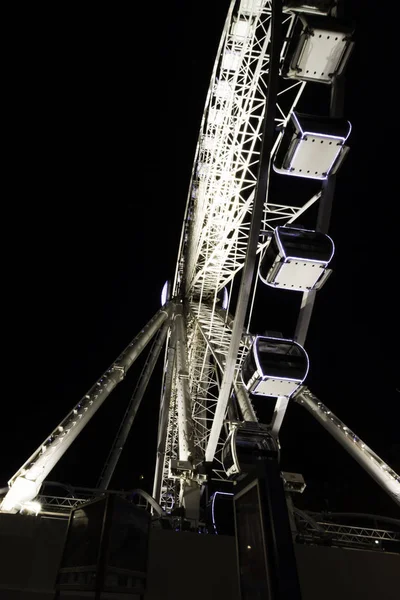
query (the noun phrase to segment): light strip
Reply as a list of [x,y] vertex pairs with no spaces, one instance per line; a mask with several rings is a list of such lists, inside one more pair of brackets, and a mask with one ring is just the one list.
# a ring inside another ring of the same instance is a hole
[[[279,338],[268,336],[256,336],[255,340],[253,343],[252,349],[258,369],[256,369],[260,372],[263,382],[265,379],[263,378],[270,378],[298,382],[296,381],[304,382],[308,374],[309,368],[309,358],[307,353],[303,347],[296,341],[284,338]],[[277,377],[266,374],[265,375],[258,360],[258,356],[254,350],[256,343],[259,338],[264,339],[271,340],[275,340],[283,342],[289,342],[290,344],[298,346],[303,352],[307,360],[307,366],[306,373],[303,379],[300,380],[282,377],[277,378]]]
[[329,134],[318,133],[318,132],[305,131],[303,136],[302,137],[303,140],[305,136],[310,135],[316,137],[322,138],[326,138],[338,140],[345,142],[348,136],[346,137],[329,135]]
[[217,491],[213,494],[212,499],[212,521],[214,529],[216,535],[218,535],[218,533],[215,521],[215,514],[214,510],[215,498],[217,494],[221,495],[232,496],[235,494],[231,493],[224,492],[218,491]]

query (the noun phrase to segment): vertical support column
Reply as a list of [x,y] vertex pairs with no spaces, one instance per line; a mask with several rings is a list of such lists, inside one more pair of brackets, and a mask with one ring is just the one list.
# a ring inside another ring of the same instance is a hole
[[[206,381],[200,382],[199,388],[197,395],[197,402],[202,402],[202,408],[197,413],[196,417],[200,422],[200,426],[197,422],[198,435],[203,436],[203,439],[201,445],[201,452],[200,461],[203,458],[206,447],[206,438],[203,433],[207,429],[206,425],[207,421],[207,396],[209,384],[208,377],[210,369],[211,353],[209,346],[205,343],[204,354],[204,371],[206,375],[205,380]],[[200,455],[197,449],[197,455],[194,457],[197,463]],[[216,366],[216,377],[218,381],[218,374]],[[198,336],[202,336],[199,332]]]
[[166,450],[166,446],[168,426],[168,420],[172,389],[173,374],[175,365],[176,343],[175,324],[173,324],[168,346],[166,364],[160,406],[157,442],[157,450],[155,471],[153,487],[153,498],[160,503],[161,495],[161,490],[164,466]]
[[245,261],[243,268],[236,308],[235,318],[219,396],[206,452],[206,461],[211,462],[214,458],[232,387],[237,356],[242,334],[250,296],[256,263],[258,242],[265,200],[267,196],[269,184],[271,163],[271,153],[273,149],[275,134],[275,123],[276,101],[279,88],[279,73],[280,55],[282,44],[282,0],[271,0],[271,22],[270,29],[271,43],[266,105],[264,118],[260,156],[257,180]]
[[280,428],[281,427],[286,410],[289,400],[289,398],[285,396],[279,396],[276,402],[272,420],[271,425],[271,434],[276,438],[278,437]]
[[[176,363],[177,385],[178,429],[179,453],[179,460],[193,463],[194,458],[193,435],[193,424],[191,414],[191,400],[189,384],[189,376],[187,352],[187,340],[185,320],[182,305],[178,305],[175,318],[176,336]],[[191,523],[194,528],[196,526],[199,518],[200,500],[200,485],[191,475],[188,471],[183,471],[180,481],[181,485],[179,502],[185,509],[185,516]]]
[[301,305],[299,315],[296,326],[294,338],[300,345],[304,346],[309,326],[314,305],[316,296],[316,290],[312,290],[308,292],[303,292],[302,297]]
[[189,376],[187,356],[187,342],[186,329],[182,305],[177,305],[175,318],[176,340],[177,389],[178,423],[179,455],[179,460],[186,461],[191,460],[193,456],[192,439],[191,404],[189,384]]
[[166,338],[170,323],[169,319],[164,324],[153,346],[149,357],[142,372],[137,386],[128,406],[107,460],[97,486],[101,491],[105,491],[108,487],[116,466],[125,444],[144,395],[163,346]]
[[[331,217],[336,185],[336,175],[331,175],[322,183],[322,191],[317,218],[316,230],[328,234]],[[316,290],[309,292],[303,292],[301,307],[296,327],[294,339],[302,345],[306,344],[305,343],[313,309],[316,298]],[[343,117],[345,79],[342,74],[339,78],[334,79],[331,86],[330,111],[330,117]],[[340,6],[337,9],[340,15],[341,10]]]

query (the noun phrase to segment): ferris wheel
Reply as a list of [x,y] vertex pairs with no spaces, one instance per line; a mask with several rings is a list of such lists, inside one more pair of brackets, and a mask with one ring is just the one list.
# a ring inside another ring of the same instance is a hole
[[[349,149],[351,126],[342,113],[345,68],[353,46],[353,27],[340,17],[338,3],[332,0],[233,0],[230,4],[212,72],[193,165],[174,278],[165,285],[159,311],[11,479],[0,509],[13,512],[33,504],[45,478],[152,339],[153,344],[97,486],[100,493],[106,490],[157,361],[165,345],[153,492],[152,499],[167,514],[180,507],[189,521],[197,524],[206,486],[229,486],[244,470],[239,458],[240,440],[271,438],[279,447],[279,432],[290,401],[300,403],[331,433],[399,504],[400,500],[400,477],[305,387],[309,364],[305,343],[316,295],[328,279],[335,245],[328,232],[336,175]],[[265,285],[271,295],[278,289],[298,297],[297,325],[289,338],[277,332],[252,332],[253,307],[258,288]],[[326,102],[315,115],[303,102],[309,88],[325,89]],[[258,405],[269,402],[273,418],[267,423],[259,422]],[[301,193],[296,193],[296,183],[302,180]]]

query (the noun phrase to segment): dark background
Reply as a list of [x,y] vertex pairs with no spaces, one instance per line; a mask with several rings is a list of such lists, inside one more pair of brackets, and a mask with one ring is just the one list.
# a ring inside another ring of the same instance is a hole
[[[229,2],[212,0],[187,2],[175,0],[150,8],[86,8],[70,6],[14,14],[10,19],[4,91],[7,107],[2,116],[6,139],[3,166],[2,224],[3,253],[2,304],[3,372],[0,454],[1,486],[8,480],[159,308],[162,285],[174,272],[182,220],[199,126],[215,54]],[[372,2],[347,2],[347,11],[357,24],[357,43],[347,73],[345,116],[352,122],[351,151],[339,174],[330,232],[336,244],[335,272],[318,296],[306,347],[312,360],[308,387],[395,470],[400,471],[399,403],[397,301],[397,175],[392,146],[396,101],[392,79],[396,61],[388,49],[395,30],[387,13]],[[289,407],[281,434],[283,469],[303,473],[308,486],[300,502],[308,508],[397,514],[396,506],[328,434],[297,405]],[[113,393],[48,478],[85,486],[95,485],[138,374],[138,369]],[[151,493],[161,370],[158,366],[110,487],[130,489],[140,485]],[[260,286],[252,330],[272,329],[290,333],[295,315]]]

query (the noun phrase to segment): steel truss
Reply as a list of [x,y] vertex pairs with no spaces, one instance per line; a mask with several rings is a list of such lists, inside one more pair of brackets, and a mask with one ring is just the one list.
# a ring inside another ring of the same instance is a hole
[[37,497],[37,502],[41,505],[40,514],[45,515],[62,518],[67,518],[73,509],[87,502],[89,498],[77,498],[47,495],[39,494]]
[[[196,400],[193,405],[192,419],[197,423],[198,438],[194,444],[202,449],[202,460],[206,459],[206,450],[214,421],[219,397],[222,375],[224,371],[231,341],[232,331],[232,321],[226,316],[203,303],[191,302],[188,319],[192,333],[193,341],[190,351],[193,363],[191,374],[191,380],[192,398]],[[240,343],[235,365],[234,386],[241,386],[239,375],[242,362],[248,350],[248,336],[244,336]],[[219,455],[226,437],[226,431],[221,429],[214,460],[217,466],[213,469],[214,474],[222,479],[226,479],[222,466]],[[242,392],[239,396],[242,413],[246,414],[248,419],[256,418],[251,402],[246,392]]]
[[[272,36],[272,2],[251,3],[241,2],[236,12],[233,1],[226,21],[212,75],[198,141],[182,233],[174,287],[175,295],[183,292],[188,299],[199,303],[198,312],[204,313],[211,310],[209,333],[212,346],[214,315],[220,291],[230,283],[244,266],[249,246],[249,235],[259,174],[261,145],[268,93],[268,79],[270,75]],[[213,430],[206,449],[206,461],[212,461],[217,448],[230,388],[233,382],[233,372],[240,335],[235,332],[230,353],[220,370],[220,378],[213,389],[220,389],[220,401],[217,412],[200,424],[196,418],[197,427],[203,430],[202,439],[210,438],[208,428]],[[274,102],[275,145],[270,148],[271,156],[280,138],[280,129],[286,124],[304,89],[306,83],[279,79],[276,96],[268,101]],[[299,199],[293,198],[294,204],[270,202],[266,191],[261,229],[266,233],[279,224],[292,223],[322,197],[320,192],[299,206],[295,204]],[[281,16],[283,43],[278,53],[282,61],[294,24],[295,15],[288,13]],[[190,353],[204,363],[204,341],[198,336],[191,336],[190,341]],[[198,371],[194,368],[189,375],[191,389],[199,389]],[[262,251],[266,244],[266,237],[259,238],[255,230],[257,253]],[[242,311],[246,311],[247,301],[242,301]],[[231,298],[232,287],[229,288],[229,303]],[[239,36],[238,23],[242,28]],[[216,342],[220,334],[216,331]],[[213,366],[217,362],[214,355]],[[223,386],[219,388],[221,378]]]
[[[393,531],[373,528],[359,527],[321,521],[317,521],[317,523],[332,540],[338,542],[343,542],[348,544],[367,545],[369,546],[374,543],[384,541],[400,542],[400,533]],[[306,528],[311,531],[317,531],[311,527],[310,522],[306,522]]]
[[[232,320],[225,311],[213,310],[204,303],[191,302],[186,308],[188,371],[189,389],[191,402],[189,419],[191,426],[191,440],[193,467],[195,468],[203,462],[218,399],[221,375],[223,371],[230,341]],[[168,389],[165,385],[164,390],[170,393],[169,410],[165,452],[162,455],[162,481],[160,503],[167,511],[179,503],[180,483],[175,479],[171,478],[170,465],[171,460],[183,459],[179,450],[179,429],[180,423],[177,404],[178,376],[176,365],[172,366],[167,360],[164,372],[173,369],[172,383]],[[225,434],[223,430],[218,445],[213,473],[216,478],[226,480],[219,456],[225,439]],[[255,414],[246,392],[239,394],[242,411],[251,419],[251,414]],[[245,336],[238,356],[236,368],[236,380],[239,373],[242,360],[248,348],[248,337]]]
[[[98,488],[89,488],[71,487],[69,496],[57,496],[46,493],[44,489],[40,492],[35,501],[40,505],[40,514],[46,517],[59,518],[68,518],[72,510],[104,494],[118,495],[146,510],[152,510],[153,513],[162,516],[163,512],[160,507],[148,493],[143,490],[139,489],[125,491],[105,490]],[[48,482],[44,482],[43,488],[44,488]],[[50,485],[55,484],[52,481]]]
[[[255,3],[251,11],[247,3],[241,3],[236,13],[232,2],[222,37],[210,84],[197,147],[182,234],[174,288],[176,294],[184,289],[186,297],[198,303],[197,313],[207,317],[206,329],[211,347],[221,341],[225,343],[223,357],[227,357],[227,342],[231,333],[223,335],[216,329],[214,341],[213,323],[218,324],[218,318],[214,317],[219,291],[234,278],[244,265],[249,243],[250,226],[258,177],[262,132],[268,92],[267,82],[271,58],[271,2]],[[214,390],[219,390],[220,378],[223,380],[223,398],[215,414],[213,402],[207,412],[200,425],[199,417],[194,417],[202,441],[209,439],[209,429],[214,430],[206,452],[207,461],[212,460],[220,444],[217,440],[221,430],[233,365],[237,352],[238,336],[236,332],[230,355],[223,365],[219,365],[220,375],[218,382],[213,376]],[[276,96],[275,123],[277,127],[284,125],[304,89],[305,83],[282,80]],[[265,202],[263,224],[264,230],[272,229],[278,223],[292,222],[320,197],[316,196],[301,207]],[[204,361],[204,340],[198,334],[190,337],[190,350],[202,374],[208,360]],[[294,14],[282,16],[283,37],[284,41],[280,53],[282,59],[294,22]],[[189,373],[191,391],[201,389],[197,366]],[[219,359],[211,353],[213,360],[208,370],[215,369]],[[243,35],[238,35],[237,23],[241,24]],[[230,372],[224,377],[226,366]],[[258,251],[263,247],[260,241]]]
[[[358,526],[335,522],[327,521],[323,515],[308,514],[301,511],[296,511],[296,520],[297,524],[296,539],[304,543],[325,544],[343,547],[367,548],[371,550],[377,550],[389,548],[391,551],[400,552],[400,532],[399,530],[400,522],[392,523],[392,529],[388,529],[381,527],[376,527]],[[397,531],[393,529],[393,525],[397,525]]]
[[[300,205],[272,202],[268,195],[268,182],[261,188],[260,179],[268,180],[271,159],[281,134],[280,130],[297,104],[306,84],[281,79],[272,101],[266,102],[272,87],[272,73],[282,60],[295,20],[294,14],[272,15],[273,0],[246,1],[231,3],[213,71],[198,141],[183,226],[173,289],[173,300],[161,309],[60,424],[9,481],[10,489],[2,504],[2,510],[15,511],[36,496],[44,479],[156,333],[163,329],[147,362],[132,403],[108,464],[102,492],[107,485],[127,434],[165,337],[167,341],[160,406],[156,466],[153,495],[167,513],[183,506],[195,514],[209,465],[214,479],[226,481],[220,454],[233,413],[238,420],[257,421],[257,414],[239,377],[242,362],[251,341],[244,324],[250,292],[256,288],[253,279],[256,252],[261,253],[267,242],[267,234],[278,225],[291,223],[322,198],[325,208],[320,220],[327,221],[326,199],[332,200],[325,188]],[[328,410],[302,390],[297,399],[333,434],[397,502],[400,497],[400,478],[336,418],[327,419]],[[304,294],[301,309],[307,317],[299,326],[298,340],[304,340],[314,298],[313,294]],[[283,45],[275,55],[273,33],[277,18],[281,18]],[[277,405],[272,431],[277,437],[287,401]],[[242,269],[244,274],[239,295],[233,280]],[[221,310],[222,292],[227,285],[227,302]],[[253,265],[248,270],[250,247],[254,245]],[[266,153],[263,144],[267,136],[271,143]],[[236,313],[234,320],[228,313],[234,304]],[[260,218],[254,218],[260,207],[260,189],[262,190]],[[272,105],[273,119],[265,118]],[[350,435],[353,441],[350,445],[344,439]],[[245,287],[247,296],[240,295]]]
[[[238,311],[246,312],[247,301],[236,300],[236,327],[220,309],[223,288],[228,290],[227,309],[235,302],[234,279],[245,265],[251,240],[250,234],[262,158],[262,141],[272,55],[272,1],[231,3],[212,74],[198,140],[182,232],[174,284],[174,293],[184,299],[187,333],[188,374],[191,406],[190,416],[193,441],[193,472],[184,476],[196,478],[196,465],[213,462],[213,476],[226,480],[219,456],[226,433],[228,398],[236,384],[236,398],[241,401],[241,416],[247,420],[258,420],[247,394],[237,384],[241,364],[249,339],[244,333]],[[291,224],[319,201],[318,221],[322,230],[326,232],[334,188],[334,179],[305,202],[285,198],[285,204],[270,200],[266,186],[260,235],[256,243],[258,255],[268,243],[268,234],[278,225]],[[271,157],[279,142],[281,133],[304,90],[306,83],[279,78],[273,121],[275,127],[274,142],[270,151]],[[163,490],[172,498],[169,460],[179,458],[178,438],[175,432],[179,426],[179,417],[176,410],[176,393],[172,385],[166,450],[163,456]],[[295,335],[300,342],[304,343],[316,293],[304,293]],[[294,15],[286,12],[281,19],[283,43],[280,52],[281,62],[286,50],[286,45],[294,26]],[[277,404],[272,430],[277,437],[288,401]],[[332,116],[338,116],[340,109],[337,101],[330,111]],[[175,478],[174,485],[176,503],[178,494]],[[246,281],[255,290],[257,284]],[[178,377],[175,369],[173,380]]]
[[[187,295],[197,298],[214,298],[217,292],[227,284],[243,266],[246,254],[250,219],[257,180],[260,151],[261,133],[265,111],[267,88],[266,84],[270,61],[271,29],[271,1],[262,3],[264,8],[233,12],[235,2],[232,3],[223,33],[209,89],[197,147],[182,234],[175,285],[175,294],[180,288],[183,280]],[[305,86],[304,82],[296,82],[281,80],[276,106],[276,127],[283,126],[297,103]],[[265,226],[277,219],[285,222],[285,210],[290,212],[286,219],[293,217],[290,207],[298,212],[302,209],[271,203],[266,210]],[[283,39],[289,39],[295,15],[282,15]],[[247,35],[238,35],[234,25],[239,21],[247,24]],[[281,51],[282,58],[286,47],[286,40]]]
[[[305,543],[330,545],[342,547],[367,548],[371,550],[379,550],[388,548],[393,552],[400,552],[400,522],[394,523],[387,522],[388,527],[384,528],[384,523],[380,526],[359,526],[336,522],[328,521],[323,514],[307,513],[295,509],[295,515],[296,529],[293,533],[297,542]],[[96,496],[97,490],[93,490],[89,493],[76,490],[80,497],[55,496],[47,494],[40,494],[37,499],[41,506],[40,514],[54,518],[68,518],[72,510]],[[126,492],[122,495],[127,496],[131,492]],[[353,516],[359,518],[360,514]],[[145,503],[141,502],[145,509]],[[371,519],[375,517],[367,515]],[[379,522],[379,516],[375,519]],[[393,526],[398,526],[396,530]]]

